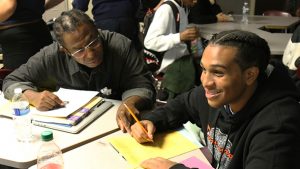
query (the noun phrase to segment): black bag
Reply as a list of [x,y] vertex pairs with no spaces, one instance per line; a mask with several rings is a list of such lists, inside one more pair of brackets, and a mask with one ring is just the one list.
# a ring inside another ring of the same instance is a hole
[[[146,64],[151,72],[156,72],[160,67],[164,54],[167,51],[162,52],[158,52],[153,50],[148,49],[144,47],[144,52],[143,50],[144,55],[144,59]],[[152,21],[155,14],[156,13],[152,11],[148,11],[144,18],[144,31],[143,33],[145,38]],[[171,6],[175,20],[176,28],[176,32],[179,32],[179,19],[177,19],[179,15],[179,12],[177,7],[174,3],[170,1],[167,1],[161,4],[167,4]]]

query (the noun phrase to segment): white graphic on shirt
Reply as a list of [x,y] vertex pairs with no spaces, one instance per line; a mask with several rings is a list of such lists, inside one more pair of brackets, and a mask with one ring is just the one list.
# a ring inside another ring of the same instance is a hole
[[112,89],[107,89],[109,88],[105,87],[99,91],[104,95],[108,96],[112,94]]
[[[230,151],[232,144],[230,140],[228,138],[227,145],[226,142],[228,135],[221,132],[219,128],[218,127],[215,132],[215,129],[216,128],[210,128],[212,129],[207,132],[208,144],[208,148],[213,155],[213,150],[214,152],[214,158],[218,163],[218,165],[220,165],[219,169],[227,169],[233,157],[233,155]],[[220,158],[221,155],[223,151],[225,145],[226,143],[226,147],[222,156],[222,157],[221,161]],[[214,131],[215,133],[215,140],[214,137]],[[214,145],[214,151],[213,148],[213,143]],[[220,161],[220,163],[219,164],[219,159]]]

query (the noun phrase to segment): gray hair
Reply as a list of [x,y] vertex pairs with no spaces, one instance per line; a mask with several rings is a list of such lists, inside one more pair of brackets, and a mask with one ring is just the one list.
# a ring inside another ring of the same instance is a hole
[[80,25],[84,24],[88,24],[92,26],[97,30],[96,26],[95,26],[93,21],[88,15],[81,11],[76,9],[71,9],[73,10],[66,11],[61,13],[60,17],[57,18],[54,23],[53,28],[54,34],[59,44],[62,45],[64,44],[62,37],[63,33],[68,32],[72,32],[76,30]]

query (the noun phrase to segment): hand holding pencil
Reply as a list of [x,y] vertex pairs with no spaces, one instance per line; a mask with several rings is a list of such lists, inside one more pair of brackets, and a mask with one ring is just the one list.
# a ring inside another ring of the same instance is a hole
[[129,107],[124,103],[124,105],[131,115],[136,122],[131,128],[131,134],[139,143],[146,142],[153,142],[153,134],[155,130],[153,124],[149,121],[147,121],[151,123],[149,126],[148,123],[145,121],[139,121],[139,120]]

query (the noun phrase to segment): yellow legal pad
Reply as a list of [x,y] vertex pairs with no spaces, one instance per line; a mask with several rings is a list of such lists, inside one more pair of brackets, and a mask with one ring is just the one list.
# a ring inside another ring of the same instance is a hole
[[199,148],[199,146],[193,143],[188,139],[177,131],[172,132],[155,134],[154,143],[148,143],[140,144],[133,138],[129,134],[118,136],[111,137],[107,139],[119,153],[133,166],[137,166],[143,161],[150,158],[157,157],[171,158],[179,155]]

